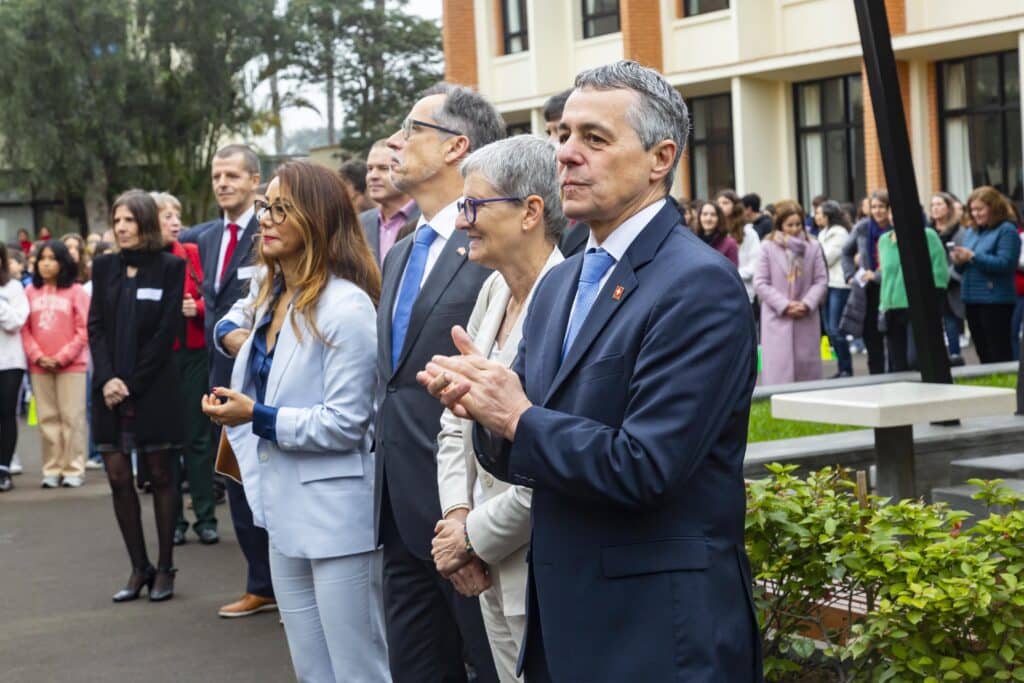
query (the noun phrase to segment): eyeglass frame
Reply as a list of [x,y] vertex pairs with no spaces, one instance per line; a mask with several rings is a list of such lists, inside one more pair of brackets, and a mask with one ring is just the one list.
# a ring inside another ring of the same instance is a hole
[[[478,199],[467,197],[457,202],[457,208],[463,215],[471,227],[476,224],[478,207],[484,205],[492,203],[509,201],[522,202],[527,198],[521,197],[506,196],[508,197],[499,197]],[[472,215],[468,212],[472,209]]]
[[453,136],[464,136],[464,133],[436,124],[410,118],[406,118],[402,123],[401,130],[404,140],[409,140],[411,136],[413,127],[415,126],[437,130]]
[[[263,200],[257,199],[254,203],[255,216],[257,223],[261,223],[266,212],[270,211],[270,217],[272,225],[282,225],[287,219],[289,206],[282,202],[269,203]],[[282,216],[279,221],[274,214],[275,209],[280,209]]]

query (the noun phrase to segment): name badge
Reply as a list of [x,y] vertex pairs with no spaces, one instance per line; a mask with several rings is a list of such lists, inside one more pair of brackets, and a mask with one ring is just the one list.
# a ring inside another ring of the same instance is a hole
[[162,289],[154,288],[139,288],[137,291],[137,300],[160,301],[162,297]]
[[243,267],[239,267],[237,271],[237,276],[238,280],[251,279],[256,272],[258,266],[247,266]]

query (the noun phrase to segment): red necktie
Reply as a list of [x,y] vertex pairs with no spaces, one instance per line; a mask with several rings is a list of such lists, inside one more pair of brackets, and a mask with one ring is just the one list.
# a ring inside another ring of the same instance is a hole
[[226,249],[219,276],[219,282],[223,283],[227,269],[238,243],[238,237],[239,227],[236,223],[231,223],[227,226],[230,233],[229,240]]

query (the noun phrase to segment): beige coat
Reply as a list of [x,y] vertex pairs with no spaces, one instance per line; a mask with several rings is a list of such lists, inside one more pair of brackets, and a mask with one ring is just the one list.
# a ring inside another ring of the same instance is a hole
[[[478,466],[472,442],[472,422],[457,418],[447,409],[441,417],[441,430],[438,437],[437,471],[441,509],[445,513],[460,506],[471,509],[466,522],[467,531],[476,553],[489,566],[496,587],[500,587],[505,616],[525,615],[525,589],[527,577],[526,553],[530,537],[530,517],[531,489],[502,482]],[[489,356],[502,323],[511,293],[500,273],[495,272],[483,284],[467,326],[467,331],[483,355]],[[521,338],[524,319],[536,287],[536,282],[497,360],[506,366],[511,366],[515,359]],[[564,260],[560,251],[554,248],[537,281],[552,267]],[[474,502],[474,489],[479,476],[482,493]]]

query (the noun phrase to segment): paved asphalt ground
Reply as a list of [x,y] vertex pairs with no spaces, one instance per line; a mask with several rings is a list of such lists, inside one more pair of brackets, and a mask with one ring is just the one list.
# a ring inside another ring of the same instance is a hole
[[[80,489],[41,490],[38,430],[21,426],[18,448],[26,473],[14,477],[16,489],[0,496],[0,683],[185,682],[270,682],[294,680],[282,627],[275,611],[231,621],[217,617],[216,608],[239,597],[244,588],[244,562],[234,537],[227,505],[217,506],[221,543],[202,547],[190,531],[187,545],[175,548],[176,596],[167,603],[151,603],[145,599],[116,606],[109,597],[124,585],[131,568],[116,523],[103,471],[88,471],[86,485]],[[142,495],[143,522],[152,561],[157,555],[151,496]]]

